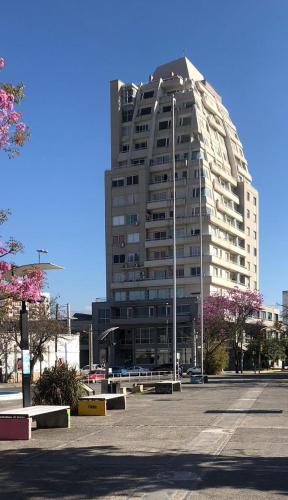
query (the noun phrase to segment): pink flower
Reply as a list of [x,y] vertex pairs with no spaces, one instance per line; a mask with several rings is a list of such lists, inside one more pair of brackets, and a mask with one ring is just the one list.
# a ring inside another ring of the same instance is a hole
[[[17,122],[21,116],[21,113],[17,112],[18,111],[13,111],[7,116],[7,120],[9,124],[13,124]],[[20,123],[16,125],[16,127],[20,125]]]
[[5,61],[4,58],[0,58],[0,70],[2,70],[3,69],[5,65]]
[[17,122],[16,127],[17,131],[24,132],[26,129],[26,125],[22,122],[18,123]]

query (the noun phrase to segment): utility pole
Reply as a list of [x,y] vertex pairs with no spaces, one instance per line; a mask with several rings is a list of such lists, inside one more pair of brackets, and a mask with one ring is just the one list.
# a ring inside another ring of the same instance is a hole
[[172,340],[173,362],[173,380],[176,381],[177,379],[177,307],[176,303],[177,297],[177,279],[176,268],[177,264],[176,247],[176,181],[175,176],[176,176],[175,153],[175,102],[176,100],[173,93],[172,100],[172,163],[173,185],[173,331]]
[[90,324],[89,327],[88,339],[89,353],[89,371],[91,371],[93,366],[93,331],[92,324]]
[[[58,360],[58,339],[57,334],[56,332],[55,339],[55,366],[57,366]],[[55,312],[55,318],[57,322],[59,318],[59,305],[60,304],[56,303]]]

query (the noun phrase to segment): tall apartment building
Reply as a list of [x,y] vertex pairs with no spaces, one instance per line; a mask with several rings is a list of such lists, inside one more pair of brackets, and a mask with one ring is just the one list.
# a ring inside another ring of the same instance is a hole
[[[173,249],[173,202],[172,133],[175,138],[176,184],[177,327],[178,347],[182,362],[189,363],[193,355],[193,320],[197,314],[197,301],[200,291],[200,252],[199,187],[201,174],[203,268],[204,295],[236,286],[242,289],[258,289],[258,194],[253,186],[240,139],[220,96],[188,59],[184,57],[158,67],[145,84],[125,83],[119,80],[111,81],[111,169],[105,174],[106,213],[107,303],[93,303],[93,321],[95,330],[100,331],[111,326],[120,326],[113,343],[115,347],[114,358],[116,362],[155,364],[167,362],[171,359],[171,345]],[[175,96],[175,127],[172,131],[172,101]],[[97,356],[102,356],[98,345]]]

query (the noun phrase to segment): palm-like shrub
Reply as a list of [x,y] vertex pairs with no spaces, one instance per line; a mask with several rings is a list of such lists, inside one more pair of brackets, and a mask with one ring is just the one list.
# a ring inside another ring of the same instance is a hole
[[34,404],[53,405],[69,405],[73,412],[77,409],[79,397],[83,396],[83,389],[77,373],[76,369],[70,367],[66,364],[59,364],[56,366],[48,369],[46,368],[40,378],[35,384],[33,400]]

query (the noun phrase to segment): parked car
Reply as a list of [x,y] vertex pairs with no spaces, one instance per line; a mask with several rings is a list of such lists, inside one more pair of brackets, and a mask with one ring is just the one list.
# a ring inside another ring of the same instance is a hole
[[194,375],[201,374],[201,367],[197,366],[195,367],[189,367],[186,372],[189,375]]
[[172,363],[168,363],[164,364],[158,365],[152,368],[152,371],[155,372],[163,372],[168,373],[173,371],[173,367]]
[[[84,365],[80,370],[81,374],[84,375],[88,374],[90,370],[90,365]],[[94,370],[101,369],[101,366],[98,364],[92,364],[91,369]]]
[[132,367],[128,367],[127,370],[127,374],[130,375],[143,375],[148,372],[150,372],[150,369],[141,367],[142,366],[134,366]]
[[105,379],[105,369],[99,368],[101,369],[92,370],[82,378],[87,382],[91,383],[95,383],[96,381]]
[[114,366],[110,368],[109,369],[109,375],[112,376],[124,376],[128,374],[128,369],[120,366]]

